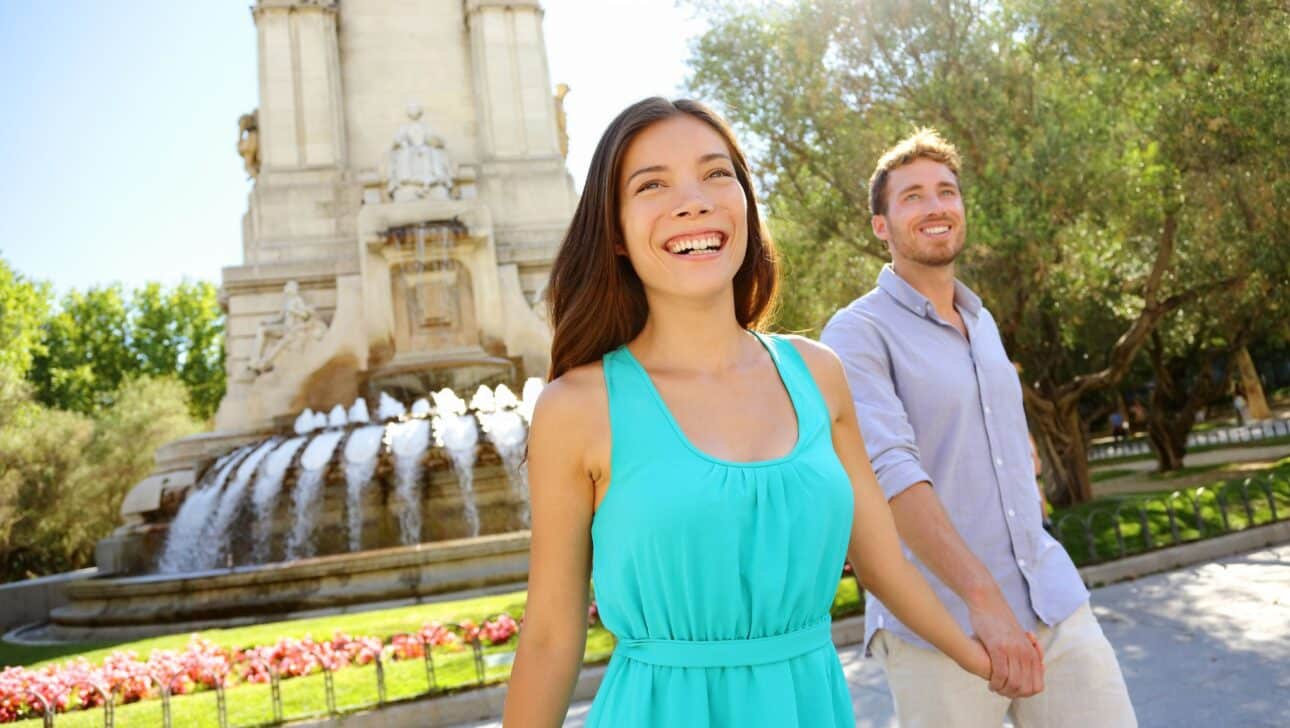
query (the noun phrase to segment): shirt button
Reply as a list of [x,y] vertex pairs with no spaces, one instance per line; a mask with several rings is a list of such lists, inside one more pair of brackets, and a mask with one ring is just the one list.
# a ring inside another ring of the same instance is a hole
[[992,409],[988,406],[984,406],[984,411],[986,414],[990,414]]
[[1017,563],[1018,563],[1018,566],[1024,568],[1026,565],[1026,560],[1024,559],[1019,559]]
[[1007,512],[1009,517],[1015,517],[1015,510],[1010,508]]
[[996,465],[1001,467],[1003,464],[1003,460],[1000,458],[996,458],[995,463],[996,461]]

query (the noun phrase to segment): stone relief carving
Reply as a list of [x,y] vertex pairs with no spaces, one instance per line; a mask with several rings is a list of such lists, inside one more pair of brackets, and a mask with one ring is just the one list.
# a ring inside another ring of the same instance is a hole
[[259,149],[258,116],[258,110],[241,116],[238,121],[239,135],[237,146],[238,154],[242,157],[248,177],[253,178],[257,176],[260,168]]
[[426,198],[435,199],[450,199],[453,185],[452,165],[445,150],[444,141],[426,124],[421,122],[422,110],[418,104],[409,104],[406,110],[409,122],[401,126],[395,135],[389,155],[389,173],[387,190],[394,201],[407,201]]
[[286,283],[283,292],[284,296],[282,312],[275,317],[262,321],[257,330],[254,353],[247,367],[248,374],[253,378],[272,370],[274,360],[287,348],[306,342],[321,340],[328,329],[315,308],[303,299],[299,292],[299,284],[293,280]]
[[555,120],[557,125],[558,139],[561,155],[567,160],[569,140],[567,129],[567,115],[564,106],[564,100],[571,88],[566,84],[561,83],[556,86],[554,98],[555,106]]

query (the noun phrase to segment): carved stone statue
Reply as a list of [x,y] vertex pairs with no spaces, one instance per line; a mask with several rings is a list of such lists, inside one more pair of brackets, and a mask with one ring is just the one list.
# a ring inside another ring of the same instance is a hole
[[569,137],[567,131],[567,116],[564,106],[564,99],[570,91],[570,87],[567,84],[561,83],[556,86],[556,92],[554,96],[555,106],[555,118],[557,126],[559,146],[562,156],[567,159],[568,151]]
[[298,283],[293,280],[287,282],[284,287],[283,309],[279,315],[261,322],[257,331],[254,355],[247,368],[252,377],[260,375],[273,369],[273,362],[282,351],[294,344],[312,340],[320,340],[328,329],[316,311],[299,293]]
[[421,106],[410,103],[406,111],[410,121],[399,128],[395,136],[389,156],[389,171],[388,190],[393,200],[404,201],[427,198],[436,199],[450,199],[453,183],[452,167],[445,149],[444,141],[427,125],[419,121],[422,114]]
[[239,155],[243,158],[245,170],[250,178],[257,177],[260,168],[258,124],[258,110],[241,116],[238,121],[239,133],[237,148]]

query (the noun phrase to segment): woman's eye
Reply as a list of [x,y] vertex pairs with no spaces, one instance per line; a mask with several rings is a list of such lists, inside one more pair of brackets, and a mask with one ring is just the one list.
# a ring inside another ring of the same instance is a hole
[[734,177],[734,173],[730,170],[723,168],[718,168],[709,173],[710,178],[715,176]]
[[655,181],[648,181],[644,183],[637,189],[637,193],[659,188],[663,185],[658,181],[654,180]]
[[921,196],[917,192],[906,196],[906,201],[914,201],[918,200]]

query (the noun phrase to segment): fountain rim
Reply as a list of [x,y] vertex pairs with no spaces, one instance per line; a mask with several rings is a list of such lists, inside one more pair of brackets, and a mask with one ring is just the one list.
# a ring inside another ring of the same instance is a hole
[[185,594],[198,590],[277,584],[291,581],[353,575],[366,572],[416,567],[439,562],[509,553],[529,548],[530,531],[525,530],[505,533],[305,558],[295,560],[179,574],[151,574],[115,577],[111,576],[94,577],[68,585],[68,597],[84,599]]

